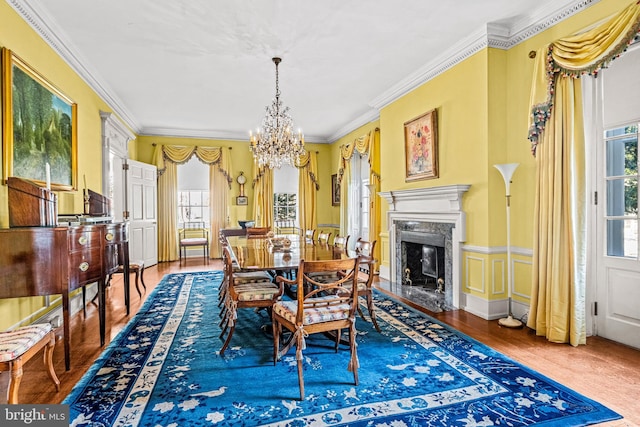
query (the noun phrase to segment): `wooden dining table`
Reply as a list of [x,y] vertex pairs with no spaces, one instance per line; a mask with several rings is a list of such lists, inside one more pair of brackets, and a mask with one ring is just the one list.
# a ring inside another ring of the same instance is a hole
[[300,235],[293,234],[289,235],[275,235],[276,238],[287,238],[292,242],[288,248],[272,245],[269,238],[265,236],[226,236],[234,260],[240,269],[247,270],[276,270],[287,271],[297,269],[301,260],[309,261],[351,258],[356,256],[355,251],[351,251],[329,245],[311,241]]

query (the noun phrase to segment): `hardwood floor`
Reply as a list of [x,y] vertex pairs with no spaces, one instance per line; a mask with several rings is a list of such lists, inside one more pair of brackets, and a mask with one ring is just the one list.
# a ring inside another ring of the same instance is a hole
[[[605,405],[624,416],[623,420],[602,424],[608,426],[640,426],[640,351],[597,337],[589,337],[586,345],[575,348],[568,345],[550,343],[527,328],[519,329],[501,328],[496,321],[487,321],[466,312],[458,310],[440,313],[428,313],[432,316],[521,363]],[[61,390],[57,392],[44,367],[41,357],[34,357],[25,367],[19,395],[20,403],[60,403],[104,349],[99,344],[97,306],[88,303],[86,319],[81,312],[72,319],[72,350],[71,371],[65,371],[62,341],[58,342],[54,355],[55,368],[61,383]],[[115,277],[107,293],[107,343],[120,331],[135,314],[144,300],[165,274],[181,271],[198,271],[221,268],[221,261],[213,260],[208,264],[204,264],[201,258],[189,258],[185,266],[180,267],[178,262],[164,263],[146,269],[144,275],[147,291],[140,299],[132,282],[131,301],[131,314],[126,316],[121,275]],[[9,374],[3,371],[0,375],[0,387],[6,391]],[[0,403],[6,403],[6,393],[3,393]]]

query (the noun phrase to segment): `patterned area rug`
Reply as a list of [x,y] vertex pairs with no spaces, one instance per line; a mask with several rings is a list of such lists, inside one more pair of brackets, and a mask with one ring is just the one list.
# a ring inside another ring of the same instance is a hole
[[357,318],[360,385],[353,385],[353,376],[347,369],[349,352],[347,347],[334,351],[333,342],[322,336],[309,336],[305,352],[305,400],[300,402],[294,350],[274,366],[272,358],[272,339],[259,328],[270,321],[264,311],[240,310],[237,330],[223,358],[217,353],[221,345],[217,296],[222,272],[168,274],[153,292],[139,312],[108,347],[63,402],[70,405],[72,426],[137,426],[162,427],[243,425],[300,426],[515,426],[536,425],[581,426],[621,418],[618,414],[529,369],[439,322],[387,296],[375,293],[380,334],[368,322]]

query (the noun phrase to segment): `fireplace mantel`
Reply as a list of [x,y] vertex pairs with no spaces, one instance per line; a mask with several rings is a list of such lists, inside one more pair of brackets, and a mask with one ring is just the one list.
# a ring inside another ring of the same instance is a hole
[[462,208],[462,197],[469,189],[471,185],[463,184],[454,185],[383,192],[377,193],[388,202],[389,206],[387,213],[387,223],[389,228],[390,250],[389,258],[391,262],[390,270],[386,271],[381,267],[380,276],[388,280],[396,280],[393,276],[396,271],[396,252],[398,245],[396,238],[396,221],[414,221],[429,222],[452,223],[453,267],[452,287],[453,291],[453,303],[455,307],[459,307],[461,287],[460,280],[461,273],[460,269],[461,261],[461,243],[466,240],[466,215]]

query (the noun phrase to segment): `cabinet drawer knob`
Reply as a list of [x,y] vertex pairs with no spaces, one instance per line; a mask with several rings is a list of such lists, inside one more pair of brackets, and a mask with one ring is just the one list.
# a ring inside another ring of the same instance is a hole
[[78,239],[78,243],[81,245],[86,245],[87,241],[87,240],[86,236],[80,236]]
[[79,266],[80,271],[85,272],[89,269],[89,263],[85,261],[86,262],[82,262]]
[[115,238],[114,237],[113,233],[108,233],[105,235],[105,239],[110,242],[111,241]]

